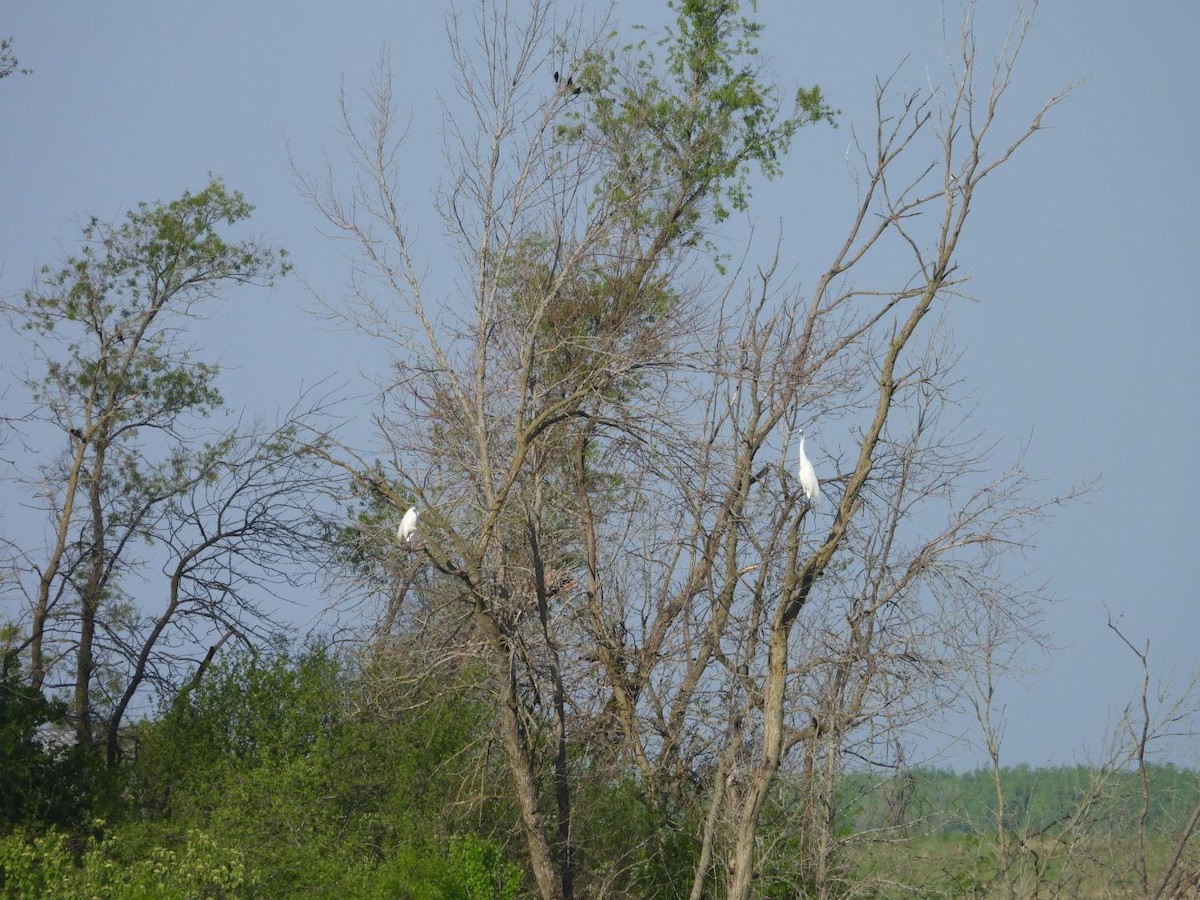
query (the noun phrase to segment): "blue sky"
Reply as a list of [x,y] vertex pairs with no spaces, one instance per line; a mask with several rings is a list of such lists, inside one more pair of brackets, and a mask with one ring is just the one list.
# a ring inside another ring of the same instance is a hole
[[[1052,493],[1091,477],[1102,479],[1088,501],[1062,509],[1021,564],[1059,598],[1046,615],[1056,650],[1027,657],[1038,672],[1005,688],[1010,762],[1069,762],[1099,743],[1109,717],[1137,685],[1134,660],[1105,629],[1108,608],[1137,643],[1149,639],[1156,671],[1182,680],[1196,664],[1200,625],[1200,537],[1188,459],[1197,442],[1198,307],[1192,280],[1200,174],[1194,158],[1200,143],[1200,4],[1178,0],[1146,6],[1101,0],[1045,4],[1009,95],[1014,122],[1072,83],[1087,79],[1048,119],[1049,127],[983,190],[959,263],[979,303],[961,305],[953,321],[975,407],[972,422],[1000,443],[1000,460],[1028,442],[1027,465]],[[440,173],[438,90],[449,91],[449,61],[439,5],[357,0],[339,4],[275,0],[173,4],[116,0],[103,4],[12,2],[0,10],[0,30],[34,74],[0,81],[0,288],[7,296],[26,287],[39,265],[61,258],[87,214],[109,218],[141,200],[169,199],[217,174],[257,204],[254,229],[291,249],[298,274],[317,289],[337,294],[345,283],[347,246],[324,239],[288,171],[288,151],[312,167],[338,146],[336,95],[343,81],[352,100],[362,96],[383,42],[390,44],[401,110],[411,116],[412,215],[428,218],[420,242],[437,266],[439,228],[426,203]],[[820,264],[822,249],[841,237],[849,192],[843,160],[852,124],[871,124],[874,79],[909,57],[898,79],[901,85],[944,73],[942,3],[849,0],[801,4],[776,0],[760,7],[771,71],[785,87],[819,82],[842,115],[839,129],[813,129],[796,140],[785,181],[759,192],[755,224],[772,231],[783,217],[787,247],[799,270]],[[242,293],[198,334],[231,369],[228,393],[258,413],[289,406],[300,385],[330,378],[349,385],[385,362],[379,350],[313,320],[298,279],[270,291]],[[1013,13],[1010,4],[989,1],[976,20],[984,46],[995,48]],[[616,19],[635,22],[650,5],[622,2]],[[18,345],[2,332],[0,353],[9,371]]]

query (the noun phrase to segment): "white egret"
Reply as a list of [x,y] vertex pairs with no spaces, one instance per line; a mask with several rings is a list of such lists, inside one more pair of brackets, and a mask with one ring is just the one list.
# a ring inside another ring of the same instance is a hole
[[805,454],[803,433],[801,430],[799,446],[799,467],[798,474],[802,489],[810,504],[814,506],[820,503],[820,492],[819,483],[813,466]]
[[397,539],[402,542],[406,543],[410,543],[415,539],[418,516],[418,512],[416,507],[412,507],[404,515],[397,529]]

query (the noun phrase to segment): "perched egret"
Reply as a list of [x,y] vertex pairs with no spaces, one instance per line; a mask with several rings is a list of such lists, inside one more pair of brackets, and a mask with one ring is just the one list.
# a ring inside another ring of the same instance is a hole
[[402,542],[406,543],[410,543],[415,539],[418,516],[418,512],[416,508],[412,507],[404,515],[397,529],[397,539]]
[[805,454],[803,432],[801,432],[799,447],[799,469],[798,474],[802,489],[810,504],[814,506],[820,502],[820,492],[819,483],[813,466]]

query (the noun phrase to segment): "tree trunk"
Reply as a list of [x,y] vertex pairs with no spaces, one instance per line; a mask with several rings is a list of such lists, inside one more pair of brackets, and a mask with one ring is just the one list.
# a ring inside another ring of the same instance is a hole
[[44,683],[46,672],[43,647],[43,636],[50,609],[50,595],[64,555],[79,482],[79,475],[85,458],[86,444],[80,439],[74,450],[74,458],[68,476],[62,508],[59,513],[56,529],[55,545],[39,580],[37,598],[32,616],[30,642],[30,669],[31,687],[40,691]]
[[763,727],[764,731],[762,756],[747,792],[738,822],[734,853],[731,863],[732,872],[727,897],[731,900],[748,900],[751,894],[755,863],[755,845],[759,818],[768,792],[779,768],[783,751],[783,707],[786,694],[788,634],[777,629],[771,636],[768,657],[768,667],[764,695]]
[[540,809],[537,776],[521,714],[521,701],[507,644],[491,616],[478,606],[475,617],[480,630],[486,635],[493,650],[494,665],[505,673],[498,678],[500,687],[499,708],[502,737],[521,817],[531,867],[543,900],[566,900],[561,873],[557,870],[552,849],[546,835],[543,817]]
[[89,553],[90,561],[88,578],[80,597],[80,634],[74,696],[74,710],[79,746],[90,747],[92,739],[90,689],[91,677],[94,666],[94,645],[97,620],[105,582],[105,565],[106,533],[102,492],[102,477],[106,455],[104,443],[99,443],[96,448],[91,474],[87,481],[91,518],[92,543]]
[[539,806],[539,791],[524,729],[521,725],[516,683],[510,674],[505,680],[500,708],[504,742],[522,819],[530,861],[541,897],[545,900],[565,900],[562,881],[555,865],[551,848],[545,833],[544,822]]

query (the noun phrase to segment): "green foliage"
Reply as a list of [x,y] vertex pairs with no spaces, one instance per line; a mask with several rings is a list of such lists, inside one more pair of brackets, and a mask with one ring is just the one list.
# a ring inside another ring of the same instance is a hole
[[[459,693],[417,693],[377,700],[374,686],[396,676],[395,667],[379,663],[359,673],[325,648],[313,647],[300,653],[238,654],[217,663],[195,690],[177,698],[163,716],[140,732],[142,750],[130,774],[130,795],[137,806],[123,827],[127,844],[144,856],[160,846],[180,844],[188,828],[216,835],[244,852],[245,871],[255,879],[255,897],[297,897],[337,893],[358,897],[476,897],[480,879],[489,877],[499,890],[508,890],[516,871],[483,836],[472,836],[452,813],[463,785],[454,767],[487,724],[465,683]],[[488,811],[487,821],[504,822],[503,807]]]
[[115,900],[189,900],[193,898],[251,896],[242,853],[197,830],[189,830],[180,848],[155,847],[145,856],[131,858],[120,836],[87,842],[80,850],[74,851],[69,840],[56,830],[30,839],[17,833],[0,840],[0,896],[22,900],[37,900],[51,896],[65,900],[108,898]]
[[112,796],[116,781],[92,751],[74,745],[74,731],[67,723],[65,706],[60,702],[51,701],[25,683],[19,674],[16,651],[7,651],[3,672],[0,676],[0,761],[0,833],[15,826],[74,828],[102,808]]
[[31,70],[21,67],[12,45],[12,38],[0,39],[0,80],[15,73],[24,74],[30,74]]
[[64,711],[61,705],[48,702],[41,693],[24,684],[16,673],[17,653],[10,651],[5,654],[6,666],[0,681],[0,757],[5,761],[0,770],[0,793],[6,800],[0,808],[0,823],[7,826],[36,818],[41,810],[53,804],[45,799],[47,782],[52,780],[50,771],[54,768],[55,757],[44,749],[35,738],[39,726],[64,719]]
[[[155,720],[141,723],[136,734],[141,753],[128,765],[124,807],[106,823],[85,822],[54,828],[33,819],[0,840],[0,897],[147,898],[328,896],[468,900],[521,897],[526,875],[504,842],[517,832],[514,813],[503,801],[464,806],[462,799],[480,792],[504,795],[503,774],[472,759],[473,750],[490,732],[490,718],[467,673],[452,687],[411,681],[414,660],[381,659],[359,670],[320,645],[293,654],[281,646],[269,653],[233,653],[218,661],[194,690],[182,694]],[[603,881],[618,895],[655,897],[687,894],[704,807],[653,810],[636,780],[616,768],[581,767],[574,772],[580,896]],[[834,862],[849,884],[917,883],[948,896],[982,896],[992,890],[999,871],[995,842],[988,838],[988,774],[917,771],[908,773],[915,783],[914,815],[941,824],[940,834],[918,833],[907,842],[848,843]],[[808,876],[808,848],[788,812],[798,798],[785,792],[768,804],[762,827],[772,846],[757,890],[765,897],[792,897]],[[1041,770],[1018,767],[1004,773],[1014,803],[1032,826],[1078,796],[1094,773],[1076,768]],[[852,774],[839,784],[843,837],[885,823],[889,781]],[[1167,835],[1198,797],[1196,774],[1164,766],[1152,768],[1152,830]],[[28,691],[13,691],[5,691],[3,739],[13,761],[27,767],[18,737],[53,710]],[[1128,840],[1137,793],[1134,773],[1122,773],[1108,801],[1114,835]],[[968,820],[980,834],[961,832]]]
[[506,861],[499,847],[491,842],[469,834],[451,838],[449,857],[457,894],[464,900],[516,900],[523,880],[520,868]]
[[50,890],[66,884],[73,874],[74,861],[67,847],[66,838],[58,832],[52,831],[45,835],[29,838],[20,833],[12,833],[0,839],[0,887],[3,897],[24,900],[36,900],[49,895]]
[[651,897],[686,896],[690,888],[694,864],[699,852],[698,836],[703,812],[672,807],[657,813],[648,803],[642,784],[636,779],[617,771],[581,769],[574,774],[576,822],[580,871],[597,880],[605,879],[628,896]]
[[412,898],[416,900],[517,900],[524,879],[521,868],[505,860],[499,845],[471,834],[451,837],[446,848],[406,845],[374,872],[365,871],[361,861],[346,853],[334,859],[321,854],[321,847],[308,848],[306,878],[280,879],[280,873],[264,870],[252,876],[245,853],[203,831],[188,828],[176,847],[142,845],[121,830],[101,839],[74,841],[56,830],[35,837],[16,833],[0,840],[0,897],[15,900],[38,900],[51,896],[65,900],[191,900],[202,897],[327,896],[333,888],[347,897]]
[[[82,229],[82,250],[55,270],[45,266],[39,286],[25,293],[24,326],[44,336],[56,335],[68,341],[66,358],[50,359],[37,398],[62,407],[60,417],[87,397],[106,418],[101,423],[107,432],[153,424],[159,427],[185,410],[206,414],[223,402],[213,383],[218,368],[191,360],[188,353],[177,348],[159,322],[160,318],[189,315],[192,305],[209,298],[221,283],[271,282],[289,270],[285,252],[247,241],[231,242],[219,230],[247,220],[253,209],[240,192],[229,190],[218,180],[196,193],[185,192],[180,198],[165,204],[140,204],[115,226],[92,217]],[[77,422],[83,409],[75,409]]]
[[609,171],[597,188],[597,195],[626,210],[633,231],[659,235],[657,241],[681,237],[687,246],[702,240],[706,221],[721,222],[733,211],[746,210],[749,199],[749,173],[754,166],[770,179],[780,174],[780,161],[800,127],[817,120],[833,123],[835,116],[818,87],[799,90],[786,114],[774,88],[760,80],[756,42],[762,27],[741,14],[735,0],[682,0],[669,4],[676,14],[675,27],[659,42],[666,56],[663,67],[644,43],[625,48],[630,60],[613,53],[587,57],[579,80],[589,89],[590,106],[586,123],[580,113],[576,124],[562,130],[565,140],[579,139],[592,129],[609,156]]

